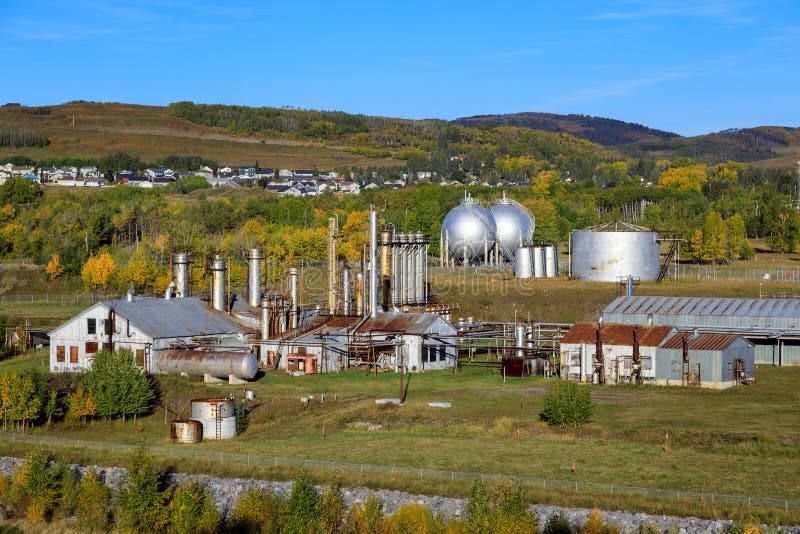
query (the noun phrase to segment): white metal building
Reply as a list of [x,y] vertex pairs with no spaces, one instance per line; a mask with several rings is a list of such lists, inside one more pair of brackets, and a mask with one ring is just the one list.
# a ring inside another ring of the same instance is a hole
[[98,302],[52,331],[50,335],[50,372],[73,372],[91,369],[95,353],[106,348],[118,349],[125,348],[132,350],[138,364],[151,373],[158,373],[158,356],[164,350],[175,347],[245,347],[245,329],[227,315],[211,308],[198,298],[186,298],[172,299],[134,297],[117,300]]

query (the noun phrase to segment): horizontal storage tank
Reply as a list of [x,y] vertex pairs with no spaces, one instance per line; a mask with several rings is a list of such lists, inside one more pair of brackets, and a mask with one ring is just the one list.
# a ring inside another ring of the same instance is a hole
[[571,254],[571,273],[574,278],[593,281],[616,282],[619,277],[635,276],[642,280],[656,280],[660,267],[660,252],[659,233],[650,231],[595,231],[572,231]]
[[215,378],[226,379],[230,376],[240,379],[249,380],[255,377],[258,371],[258,362],[255,356],[248,352],[216,351],[209,351],[174,349],[169,349],[160,354],[158,360],[158,368],[161,373],[176,375],[185,374],[191,376],[203,376],[207,374]]
[[199,421],[203,426],[202,435],[204,439],[228,439],[236,436],[236,419],[233,399],[225,397],[221,398],[211,398],[195,399],[191,401],[192,419]]
[[198,443],[202,440],[203,434],[203,424],[199,421],[189,419],[191,420],[175,420],[171,422],[170,437],[173,442],[180,443]]
[[514,272],[516,278],[532,278],[534,275],[531,252],[532,248],[524,246],[516,249],[515,256]]

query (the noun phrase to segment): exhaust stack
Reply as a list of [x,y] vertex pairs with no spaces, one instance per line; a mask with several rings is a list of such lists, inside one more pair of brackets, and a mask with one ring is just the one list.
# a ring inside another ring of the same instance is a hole
[[178,252],[172,254],[172,274],[175,287],[176,298],[184,298],[190,296],[190,282],[189,271],[190,253],[186,252]]
[[351,289],[352,282],[351,277],[351,269],[345,260],[342,270],[342,305],[343,315],[351,315],[351,306],[352,302]]
[[370,314],[372,318],[377,317],[378,310],[377,295],[378,286],[377,277],[377,246],[378,242],[377,221],[377,213],[372,205],[370,207],[370,252],[369,271],[370,275],[369,284],[369,304]]
[[290,310],[290,329],[296,329],[298,325],[299,308],[297,291],[299,270],[295,267],[291,267],[288,271],[290,282],[291,309]]
[[249,248],[246,259],[248,267],[248,303],[251,307],[255,308],[259,307],[261,300],[261,263],[264,258],[262,251],[257,248]]
[[338,225],[336,217],[330,217],[328,221],[328,306],[329,314],[334,315],[337,310],[337,299],[336,288],[338,276],[338,260],[336,244],[336,240],[338,237]]
[[227,312],[226,275],[227,268],[226,262],[217,254],[210,267],[212,281],[211,288],[211,303],[213,308],[222,312]]

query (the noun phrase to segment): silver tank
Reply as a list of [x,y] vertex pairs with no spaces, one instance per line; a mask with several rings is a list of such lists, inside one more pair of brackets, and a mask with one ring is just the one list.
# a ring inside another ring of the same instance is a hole
[[257,248],[250,248],[247,253],[248,277],[248,301],[249,305],[255,308],[259,307],[261,299],[261,262],[264,258],[262,251]]
[[546,277],[545,259],[544,252],[544,247],[540,246],[537,246],[532,248],[532,254],[534,274],[534,278],[542,278]]
[[558,276],[558,252],[556,246],[543,246],[545,275],[548,278],[553,278]]
[[660,267],[660,245],[657,240],[659,236],[657,232],[617,231],[572,231],[571,260],[571,272],[574,277],[585,280],[612,282],[617,281],[617,277],[631,275],[642,280],[656,280]]
[[226,379],[231,375],[238,379],[248,380],[254,378],[258,370],[258,363],[256,357],[248,352],[222,352],[175,349],[168,349],[160,354],[158,358],[158,370],[165,374],[177,375],[184,374],[191,376],[203,376],[207,374],[216,378]]
[[211,303],[213,308],[219,311],[227,312],[226,275],[226,263],[218,254],[213,261],[210,268],[211,274]]
[[173,281],[175,282],[175,292],[177,298],[184,298],[190,296],[190,285],[189,270],[190,254],[186,252],[178,252],[172,254]]
[[468,262],[479,258],[483,258],[486,248],[492,249],[495,241],[496,225],[492,212],[470,197],[466,197],[459,206],[452,209],[445,217],[442,224],[442,240],[447,242],[447,247],[450,255],[460,262]]
[[532,248],[524,246],[516,249],[515,254],[514,272],[516,278],[532,278],[534,275],[532,262],[531,249]]
[[506,260],[514,260],[514,251],[524,243],[531,241],[534,229],[534,223],[533,216],[517,203],[512,200],[504,196],[491,206],[491,212],[494,218],[496,226],[496,244]]

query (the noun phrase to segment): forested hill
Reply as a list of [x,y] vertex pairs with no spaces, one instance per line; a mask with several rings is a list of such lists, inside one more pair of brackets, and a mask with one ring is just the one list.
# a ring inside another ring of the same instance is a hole
[[522,127],[558,133],[563,132],[605,146],[613,146],[626,144],[642,141],[651,141],[679,137],[676,133],[651,128],[638,124],[613,119],[574,114],[565,115],[535,112],[525,112],[521,113],[496,115],[483,115],[454,119],[453,123],[469,127],[491,127],[504,125]]
[[712,164],[728,161],[751,162],[760,162],[768,166],[793,166],[800,153],[800,128],[769,126],[756,127],[758,128],[733,129],[705,135],[658,140],[647,140],[616,148],[625,154],[637,158],[670,159],[678,157],[686,157]]

